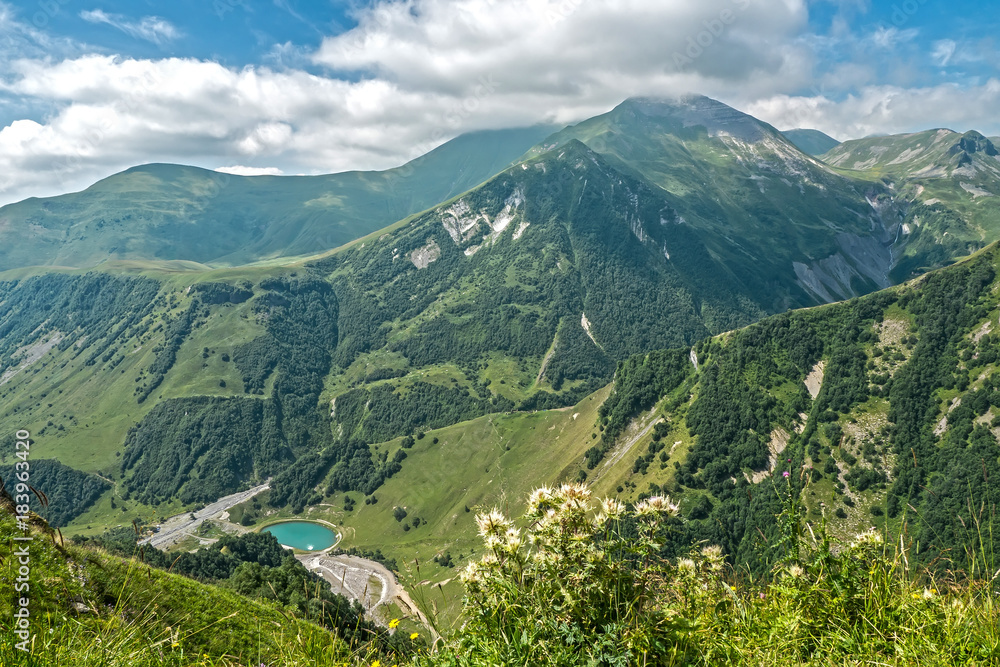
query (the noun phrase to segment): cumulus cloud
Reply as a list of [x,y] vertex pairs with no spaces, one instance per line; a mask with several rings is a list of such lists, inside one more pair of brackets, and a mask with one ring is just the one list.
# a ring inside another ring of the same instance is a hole
[[915,28],[901,30],[896,27],[879,26],[871,36],[871,40],[875,46],[887,50],[891,50],[895,48],[900,44],[913,41],[919,35],[919,30]]
[[[326,40],[310,58],[323,75],[311,74],[293,65],[294,47],[275,47],[275,67],[228,68],[218,63],[185,58],[135,59],[89,53],[55,60],[42,57],[14,59],[0,70],[0,94],[31,100],[54,111],[31,125],[11,125],[0,133],[0,172],[9,173],[0,200],[10,201],[26,194],[49,194],[84,185],[121,168],[148,161],[174,161],[216,166],[222,160],[257,168],[271,167],[294,173],[383,168],[400,165],[463,131],[547,122],[572,122],[605,111],[632,94],[673,94],[692,90],[718,95],[738,86],[766,92],[808,77],[808,52],[789,41],[806,21],[805,0],[708,0],[698,4],[680,0],[506,0],[409,0],[405,2],[380,2],[358,12],[356,28]],[[142,29],[120,17],[93,10],[86,17],[121,28]],[[176,35],[172,28],[149,28],[147,36],[166,39]]]
[[973,129],[989,134],[1000,134],[1000,124],[995,119],[995,111],[1000,105],[1000,79],[991,79],[983,85],[970,87],[948,84],[917,88],[906,88],[885,85],[865,87],[858,93],[839,100],[821,96],[799,96],[777,95],[746,103],[746,111],[780,128],[809,127],[821,130],[841,140],[885,133],[904,133],[942,127],[962,132]]
[[107,24],[137,39],[145,40],[158,45],[174,40],[180,35],[179,31],[169,22],[164,19],[153,16],[144,17],[137,22],[131,21],[119,14],[109,14],[100,9],[80,11],[80,18],[91,23]]
[[[996,81],[965,91],[950,87],[911,89],[886,85],[883,73],[894,49],[915,48],[916,28],[886,28],[853,36],[845,27],[823,37],[810,34],[806,0],[433,0],[378,0],[357,10],[355,28],[326,38],[312,54],[293,44],[276,45],[264,60],[269,66],[237,68],[194,58],[134,59],[69,48],[51,53],[19,47],[0,56],[0,101],[25,100],[46,112],[20,116],[0,129],[0,203],[79,188],[113,172],[142,162],[167,161],[213,167],[232,173],[313,173],[394,167],[460,133],[477,129],[574,122],[605,111],[630,95],[706,94],[758,115],[780,127],[814,126],[840,138],[925,127],[931,118],[959,126],[994,116]],[[157,44],[180,35],[173,25],[150,16],[137,22],[93,9],[85,17]],[[0,30],[15,31],[24,41],[41,44],[47,37],[23,25],[0,3]],[[830,52],[849,53],[850,58],[825,66]]]

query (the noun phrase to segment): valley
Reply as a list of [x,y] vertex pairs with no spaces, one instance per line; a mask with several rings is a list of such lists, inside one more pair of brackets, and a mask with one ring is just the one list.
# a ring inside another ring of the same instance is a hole
[[[234,590],[264,595],[272,574],[289,585],[271,597],[330,628],[344,628],[326,615],[327,597],[291,595],[292,585],[341,594],[357,601],[383,633],[402,618],[408,635],[447,637],[466,622],[462,571],[489,555],[477,517],[494,509],[520,517],[536,488],[577,484],[632,507],[668,495],[679,514],[657,552],[666,559],[685,558],[694,544],[718,545],[727,564],[763,581],[788,559],[787,517],[830,537],[832,559],[860,533],[874,530],[931,571],[984,573],[999,543],[989,530],[997,495],[1000,389],[996,338],[1000,329],[1000,155],[990,138],[942,130],[839,142],[819,132],[777,129],[707,97],[635,98],[576,125],[481,133],[459,138],[394,171],[310,177],[234,177],[211,195],[219,174],[172,165],[138,166],[79,193],[0,208],[0,432],[31,431],[34,478],[48,502],[37,513],[69,540],[129,556]],[[259,528],[286,518],[320,521],[339,534],[331,550],[296,554],[291,563]],[[16,464],[12,437],[0,452],[0,473],[8,477]]]

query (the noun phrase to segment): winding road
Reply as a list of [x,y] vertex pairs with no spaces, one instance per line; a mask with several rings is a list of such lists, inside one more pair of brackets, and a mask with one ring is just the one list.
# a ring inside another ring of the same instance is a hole
[[[303,554],[296,556],[307,568],[323,576],[331,585],[332,592],[360,601],[369,617],[382,625],[386,625],[387,621],[374,612],[380,607],[390,602],[396,602],[399,607],[417,619],[434,634],[434,631],[427,618],[398,582],[394,574],[380,563],[359,557],[346,555],[331,555],[322,554]],[[379,581],[380,592],[376,600],[371,583],[372,577]]]
[[169,518],[163,523],[158,525],[159,531],[150,536],[140,540],[138,544],[147,544],[160,549],[165,549],[179,542],[198,528],[205,520],[213,518],[264,491],[269,488],[269,481],[259,486],[221,498],[214,502],[195,512],[186,512]]

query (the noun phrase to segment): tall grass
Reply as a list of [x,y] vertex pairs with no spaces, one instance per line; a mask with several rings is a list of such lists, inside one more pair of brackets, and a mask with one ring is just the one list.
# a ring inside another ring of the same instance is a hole
[[[371,644],[350,644],[319,627],[293,617],[291,610],[251,601],[236,594],[97,551],[59,546],[40,532],[32,546],[32,645],[29,653],[16,650],[10,624],[13,610],[9,595],[0,598],[0,665],[107,667],[278,667],[327,667],[411,664],[427,667],[529,666],[806,665],[1000,665],[1000,585],[985,549],[968,555],[975,568],[963,573],[914,566],[905,541],[866,531],[848,545],[833,545],[822,524],[812,528],[803,523],[791,497],[781,518],[786,528],[785,557],[764,580],[728,564],[717,546],[697,545],[686,558],[667,559],[660,556],[677,508],[665,497],[652,497],[630,509],[613,499],[595,500],[585,486],[575,484],[533,492],[522,520],[515,522],[496,510],[477,517],[486,554],[463,570],[466,591],[464,625],[417,656],[394,656]],[[0,585],[9,591],[16,570],[10,538],[0,543]],[[13,535],[10,517],[0,517],[2,533]]]
[[18,565],[12,556],[14,527],[11,516],[1,511],[0,515],[0,588],[8,593],[0,598],[0,666],[137,667],[198,665],[204,667],[328,667],[350,665],[393,664],[397,658],[377,643],[350,642],[318,626],[295,617],[292,607],[250,600],[227,589],[205,584],[144,565],[136,559],[121,559],[97,550],[58,545],[43,533],[36,533],[30,547],[30,602],[32,639],[28,653],[17,649],[12,624],[13,618],[12,593]]
[[853,543],[834,548],[822,524],[814,529],[802,524],[793,499],[782,516],[788,541],[783,561],[762,581],[726,564],[717,546],[702,546],[683,559],[660,559],[658,547],[674,508],[666,498],[652,498],[628,511],[614,501],[593,501],[583,486],[568,485],[556,490],[543,489],[533,495],[521,529],[497,511],[478,519],[487,554],[464,572],[468,592],[465,625],[437,654],[417,659],[424,665],[747,665],[1000,665],[1000,615],[996,577],[938,574],[911,565],[904,540],[887,540],[877,532],[862,533]]

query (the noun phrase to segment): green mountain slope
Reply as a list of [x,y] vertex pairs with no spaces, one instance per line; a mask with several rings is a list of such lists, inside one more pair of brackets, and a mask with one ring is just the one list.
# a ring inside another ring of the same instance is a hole
[[546,149],[576,138],[607,158],[611,164],[663,191],[666,200],[692,229],[697,231],[712,254],[734,271],[762,276],[772,283],[768,292],[785,300],[770,312],[845,298],[891,285],[888,275],[893,263],[890,247],[899,225],[889,193],[881,184],[836,174],[822,163],[800,151],[771,126],[707,97],[691,97],[678,100],[630,99],[610,112],[558,132],[542,144]]
[[99,472],[115,482],[116,506],[99,501],[83,520],[99,524],[141,507],[166,512],[231,493],[244,484],[274,475],[271,503],[301,508],[317,500],[312,488],[326,478],[331,489],[371,492],[400,470],[402,461],[372,454],[370,445],[422,429],[438,428],[490,413],[567,406],[610,381],[617,363],[633,354],[692,344],[709,335],[735,329],[772,313],[872,290],[885,283],[887,235],[878,186],[839,176],[792,146],[776,130],[717,102],[700,97],[683,103],[632,99],[608,114],[556,134],[521,161],[480,186],[314,262],[201,272],[179,265],[117,264],[130,274],[40,275],[3,284],[0,320],[7,386],[0,388],[12,407],[1,418],[13,429],[30,426],[43,439],[38,452],[86,472]]
[[[737,564],[763,573],[782,556],[782,525],[774,519],[787,509],[787,489],[799,500],[802,518],[817,527],[825,518],[834,539],[843,543],[872,527],[912,546],[912,558],[937,567],[950,566],[976,572],[990,566],[998,545],[992,508],[1000,499],[994,480],[1000,472],[1000,362],[996,338],[1000,325],[1000,249],[995,245],[973,258],[902,286],[842,303],[773,316],[746,328],[704,340],[692,350],[686,348],[638,355],[619,365],[614,383],[566,410],[494,415],[432,431],[409,445],[397,439],[374,446],[389,457],[401,450],[408,454],[401,470],[378,490],[379,503],[316,509],[316,515],[348,526],[346,545],[381,549],[403,560],[469,553],[476,545],[476,524],[465,508],[505,507],[518,514],[526,490],[585,477],[595,493],[635,501],[664,492],[679,502],[685,523],[675,544],[679,554],[701,540],[722,545]],[[423,520],[418,528],[405,527],[393,514],[396,506]],[[451,577],[449,568],[427,564],[423,577],[443,581]]]
[[[470,191],[317,258],[216,270],[175,262],[122,262],[105,272],[15,272],[0,288],[0,397],[7,401],[0,428],[29,428],[38,438],[37,455],[107,478],[112,490],[60,519],[77,526],[114,524],[137,513],[147,520],[208,501],[273,476],[270,505],[300,510],[336,493],[372,494],[406,468],[406,451],[375,446],[422,430],[440,429],[488,415],[571,406],[609,382],[631,355],[675,348],[662,361],[671,379],[645,382],[652,393],[685,376],[691,345],[773,314],[886,286],[905,215],[889,183],[873,182],[867,174],[843,176],[795,148],[770,126],[704,97],[684,101],[630,100],[611,112],[555,134],[521,160]],[[625,422],[611,423],[581,451],[591,474],[615,445]]]
[[808,154],[814,156],[819,156],[838,146],[841,142],[820,131],[811,129],[793,129],[782,131],[782,134],[799,149]]
[[878,181],[890,188],[901,218],[900,235],[893,247],[895,265],[891,275],[896,282],[933,268],[945,265],[1000,238],[1000,154],[992,141],[973,131],[962,135],[943,128],[914,134],[870,138],[846,142],[823,155],[822,159],[846,173]]
[[0,208],[0,270],[33,265],[88,267],[110,260],[183,260],[218,265],[235,265],[281,256],[313,254],[348,242],[473,187],[504,168],[553,129],[540,127],[465,134],[398,168],[380,172],[351,172],[320,176],[235,176],[192,167],[158,164],[139,166],[103,180],[81,192],[43,199],[34,198]]

